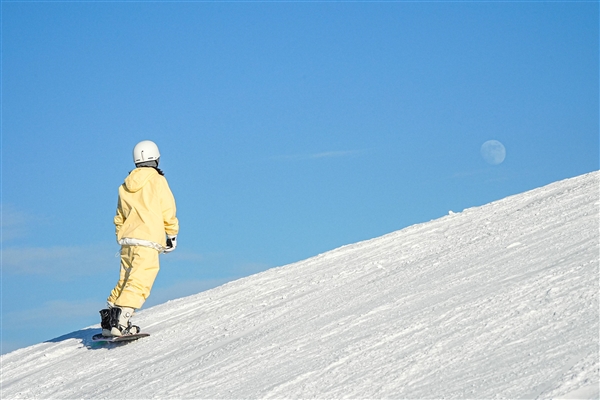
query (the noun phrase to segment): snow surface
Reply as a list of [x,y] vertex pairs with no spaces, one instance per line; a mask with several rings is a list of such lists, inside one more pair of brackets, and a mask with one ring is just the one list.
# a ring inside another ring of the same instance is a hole
[[92,345],[90,337],[100,331],[97,325],[2,356],[2,398],[546,398],[599,398],[599,172],[594,172],[415,226],[377,238],[343,247],[291,265],[273,269],[192,296],[171,301],[138,313],[134,321],[152,335],[126,345]]

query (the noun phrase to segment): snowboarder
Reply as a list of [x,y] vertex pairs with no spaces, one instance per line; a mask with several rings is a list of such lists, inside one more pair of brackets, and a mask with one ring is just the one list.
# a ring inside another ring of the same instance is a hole
[[120,278],[107,300],[108,308],[100,311],[102,332],[102,336],[120,336],[140,333],[140,328],[131,324],[130,319],[136,309],[140,308],[148,297],[159,270],[159,254],[172,252],[176,248],[179,225],[176,215],[176,207],[174,198],[163,172],[158,167],[160,156],[159,149],[154,142],[146,140],[138,143],[134,148],[133,155],[136,168],[129,174],[119,189],[118,204],[114,221],[116,228],[117,241],[121,246]]

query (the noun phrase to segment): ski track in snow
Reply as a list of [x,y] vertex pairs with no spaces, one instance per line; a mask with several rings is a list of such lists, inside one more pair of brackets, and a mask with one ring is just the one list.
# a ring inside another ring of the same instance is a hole
[[171,301],[137,313],[134,321],[153,336],[124,345],[95,345],[90,337],[100,329],[97,325],[2,356],[2,398],[461,398],[599,398],[599,172],[593,172],[369,240],[343,247],[288,266],[276,268],[191,296]]

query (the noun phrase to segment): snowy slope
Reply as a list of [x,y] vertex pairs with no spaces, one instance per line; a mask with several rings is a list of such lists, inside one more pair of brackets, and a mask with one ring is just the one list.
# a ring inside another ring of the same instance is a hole
[[153,336],[113,348],[91,346],[90,337],[99,331],[98,325],[2,356],[2,398],[479,398],[599,398],[599,172],[594,172],[370,240],[337,249],[307,260],[254,275],[196,295],[172,301],[140,312],[134,320]]

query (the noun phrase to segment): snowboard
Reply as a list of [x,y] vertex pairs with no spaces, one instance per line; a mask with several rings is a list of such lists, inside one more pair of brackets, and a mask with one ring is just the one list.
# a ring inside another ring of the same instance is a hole
[[106,337],[101,334],[97,334],[92,337],[92,341],[95,342],[116,343],[133,341],[144,337],[151,336],[147,333],[139,333],[137,334],[118,336]]

